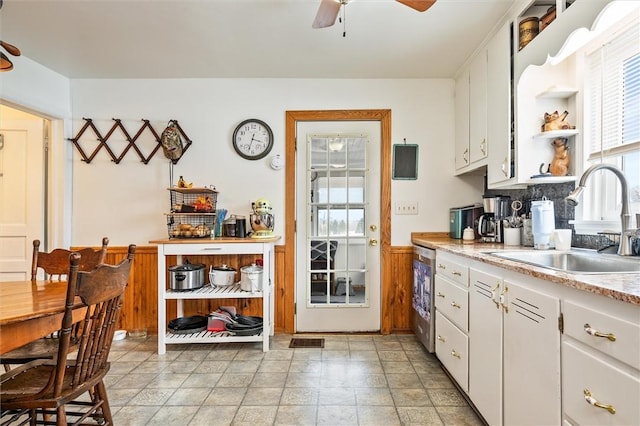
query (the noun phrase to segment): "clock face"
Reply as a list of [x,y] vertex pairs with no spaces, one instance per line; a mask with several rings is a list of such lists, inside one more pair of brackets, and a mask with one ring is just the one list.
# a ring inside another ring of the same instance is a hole
[[260,159],[266,156],[272,148],[273,144],[273,134],[271,128],[263,121],[256,119],[249,119],[240,123],[234,131],[232,140],[234,148],[239,155],[245,159],[254,160]]

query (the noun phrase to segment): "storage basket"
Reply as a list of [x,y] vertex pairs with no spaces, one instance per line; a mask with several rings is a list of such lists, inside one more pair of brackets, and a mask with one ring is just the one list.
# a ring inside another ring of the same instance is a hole
[[171,212],[176,213],[214,213],[216,210],[217,197],[218,191],[208,188],[168,188],[171,195]]
[[167,223],[169,238],[210,238],[215,228],[215,223],[216,213],[171,213],[167,215]]

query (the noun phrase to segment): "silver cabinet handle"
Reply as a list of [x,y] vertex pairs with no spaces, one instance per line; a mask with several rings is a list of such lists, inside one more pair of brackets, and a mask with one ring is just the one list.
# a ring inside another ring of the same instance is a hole
[[461,359],[461,357],[460,353],[459,353],[454,349],[451,351],[451,355],[456,358]]
[[452,302],[451,305],[453,307],[459,309],[461,308],[461,306],[455,302]]

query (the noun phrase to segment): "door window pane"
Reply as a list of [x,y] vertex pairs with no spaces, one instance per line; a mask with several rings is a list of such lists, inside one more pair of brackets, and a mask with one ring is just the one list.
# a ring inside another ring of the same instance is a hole
[[[308,162],[307,175],[309,228],[308,232],[310,260],[308,264],[308,302],[314,306],[339,304],[362,305],[366,304],[364,281],[366,266],[365,210],[366,154],[368,139],[362,135],[356,136],[314,135],[308,138]],[[356,282],[359,291],[354,290]],[[327,251],[327,246],[333,249]]]

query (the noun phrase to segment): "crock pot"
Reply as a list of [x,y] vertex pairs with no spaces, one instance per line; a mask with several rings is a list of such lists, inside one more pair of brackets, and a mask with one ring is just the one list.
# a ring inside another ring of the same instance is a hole
[[241,269],[241,280],[240,282],[242,290],[252,292],[262,291],[263,268],[254,264],[243,267]]
[[205,284],[205,264],[191,264],[187,262],[185,264],[169,267],[170,285],[170,289],[178,291],[193,290],[200,288]]
[[210,282],[212,286],[219,286],[223,287],[232,285],[235,281],[235,269],[225,264],[219,266],[211,266],[209,274]]

